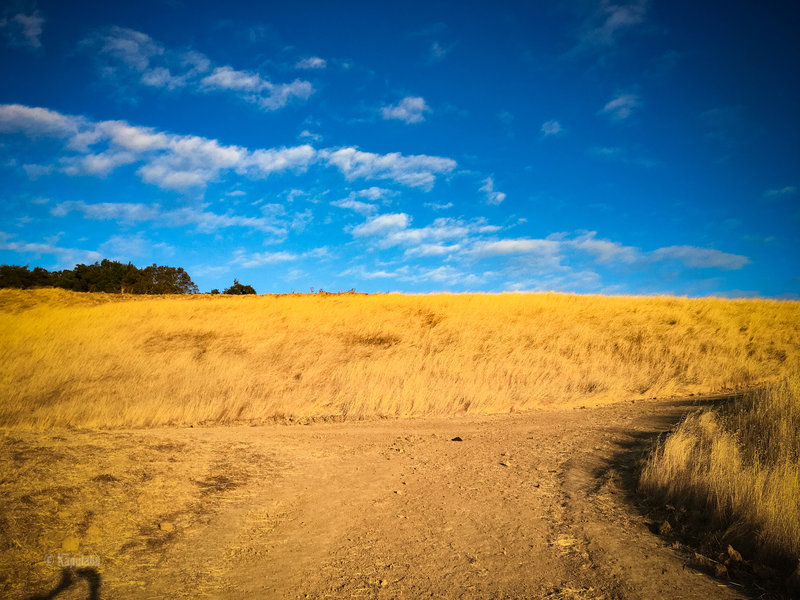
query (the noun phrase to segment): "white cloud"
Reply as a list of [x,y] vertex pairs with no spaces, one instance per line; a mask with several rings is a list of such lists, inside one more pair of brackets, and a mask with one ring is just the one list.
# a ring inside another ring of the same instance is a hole
[[415,283],[428,282],[444,283],[450,286],[461,285],[477,285],[484,281],[486,277],[463,271],[450,265],[444,265],[437,267],[422,267],[405,265],[390,271],[383,269],[370,270],[362,266],[352,267],[344,271],[340,275],[364,280],[383,279],[393,279]]
[[[302,172],[316,164],[335,166],[348,179],[385,179],[407,186],[430,190],[439,176],[452,172],[458,164],[453,159],[425,155],[379,154],[348,148],[318,150],[307,144],[291,147],[250,150],[239,146],[222,144],[216,140],[197,136],[172,134],[119,121],[92,122],[82,117],[68,116],[47,109],[15,105],[0,105],[0,133],[20,133],[30,138],[49,136],[63,139],[67,153],[60,158],[60,170],[71,175],[106,175],[121,165],[139,163],[137,172],[143,181],[166,189],[177,190],[201,188],[231,172],[256,179],[287,171]],[[374,186],[358,192],[361,197],[375,200],[395,194],[390,190]],[[45,165],[29,166],[35,176],[43,175],[49,167]]]
[[487,241],[480,241],[475,243],[470,250],[471,255],[480,258],[487,258],[517,254],[536,254],[554,257],[558,255],[560,248],[560,244],[558,241],[541,239],[517,238],[515,239],[506,239]]
[[790,185],[782,188],[776,189],[772,189],[766,190],[763,194],[763,198],[770,200],[774,200],[795,195],[797,192],[797,187]]
[[410,224],[410,218],[408,214],[404,213],[388,213],[369,218],[365,223],[355,226],[352,230],[353,236],[358,237],[380,235],[405,229]]
[[615,121],[621,121],[629,118],[632,114],[640,105],[640,101],[638,96],[634,94],[628,94],[620,93],[603,107],[600,112],[608,116]]
[[372,186],[372,187],[357,191],[355,194],[357,197],[366,198],[374,202],[395,194],[396,193],[388,189]]
[[382,107],[381,112],[384,119],[391,120],[401,120],[408,124],[421,122],[425,120],[425,114],[432,111],[422,97],[413,97],[409,96],[404,98],[397,104]]
[[100,250],[103,256],[112,259],[124,261],[134,257],[144,256],[149,249],[155,246],[143,237],[142,233],[139,233],[131,236],[123,235],[115,235],[110,238],[100,246]]
[[21,166],[25,172],[28,178],[32,180],[44,176],[49,175],[53,173],[55,169],[53,165],[25,164]]
[[545,136],[557,135],[562,132],[562,127],[557,120],[548,120],[543,123],[541,127],[541,133]]
[[110,77],[126,79],[133,76],[137,82],[148,86],[172,90],[182,88],[194,93],[227,92],[266,111],[273,111],[284,107],[295,99],[307,100],[313,92],[313,87],[310,82],[298,79],[288,83],[274,83],[258,73],[237,69],[228,65],[215,66],[206,56],[194,50],[180,51],[169,49],[146,34],[135,30],[118,27],[112,27],[85,40],[83,45],[94,50],[103,73]]
[[212,88],[251,92],[259,92],[267,86],[268,82],[260,77],[258,74],[242,71],[238,71],[229,66],[223,66],[215,69],[212,73],[201,80],[201,85]]
[[594,256],[597,263],[622,263],[631,264],[641,259],[641,253],[639,249],[631,246],[625,246],[617,242],[606,240],[596,239],[596,232],[589,232],[565,243],[574,248],[588,253]]
[[349,198],[332,201],[331,205],[339,208],[348,209],[363,215],[370,215],[377,211],[378,207],[375,205],[357,200],[352,197],[347,197]]
[[89,154],[81,158],[69,159],[65,160],[64,172],[71,175],[82,174],[105,176],[118,167],[136,161],[135,155],[129,152],[123,152],[108,151],[97,154]]
[[19,13],[7,18],[0,19],[0,29],[7,39],[12,45],[26,47],[35,50],[41,48],[41,37],[45,20],[36,9],[32,14]]
[[324,138],[320,135],[305,129],[298,134],[298,138],[303,139],[309,139],[313,141],[320,141]]
[[240,92],[242,99],[255,104],[266,110],[272,111],[286,106],[293,98],[306,99],[313,93],[313,88],[310,82],[299,80],[284,84],[274,84],[255,73],[236,70],[228,66],[223,66],[215,69],[212,73],[201,80],[200,85],[208,89],[226,90]]
[[433,202],[429,203],[425,203],[425,206],[435,211],[444,210],[451,208],[454,206],[452,202],[442,203],[438,203]]
[[483,186],[479,189],[486,194],[487,203],[494,205],[498,205],[504,201],[506,197],[505,193],[494,190],[494,178],[490,176],[483,180]]
[[654,260],[665,260],[672,259],[680,261],[689,268],[719,268],[727,270],[737,270],[752,262],[745,256],[726,253],[718,250],[691,246],[670,246],[654,250],[651,255]]
[[407,267],[402,267],[399,269],[394,271],[378,270],[368,270],[361,266],[349,268],[339,274],[341,276],[350,276],[365,280],[378,279],[385,279],[396,278],[403,275],[408,271]]
[[327,61],[319,57],[314,56],[312,57],[304,58],[296,63],[295,67],[299,69],[325,69],[327,65]]
[[406,257],[431,257],[449,255],[457,252],[463,248],[460,244],[455,244],[449,245],[438,243],[430,244],[427,243],[407,249],[404,254]]
[[0,105],[0,133],[22,133],[29,137],[49,136],[56,137],[68,137],[77,133],[82,123],[82,119],[63,115],[45,108],[32,107],[16,104]]
[[[339,208],[348,209],[366,216],[373,214],[378,210],[378,206],[372,203],[396,194],[391,190],[374,186],[361,190],[350,192],[347,198],[331,201],[331,205]],[[365,202],[358,198],[365,198],[371,202]]]
[[295,213],[291,219],[289,226],[291,230],[299,233],[305,230],[309,224],[313,221],[313,215],[310,208],[306,208],[305,210]]
[[252,253],[247,253],[243,251],[238,251],[232,263],[246,268],[250,268],[264,265],[290,261],[294,261],[300,258],[298,254],[282,251],[274,252]]
[[288,148],[254,150],[244,162],[244,167],[246,171],[262,176],[268,175],[272,173],[287,170],[293,170],[299,172],[305,171],[315,159],[317,154],[316,150],[310,145],[304,145]]
[[379,244],[385,247],[397,245],[422,245],[445,240],[467,240],[470,235],[481,229],[481,222],[467,223],[456,219],[444,218],[439,218],[434,220],[432,224],[421,228],[408,228],[404,230],[389,232]]
[[379,154],[364,152],[351,147],[331,151],[320,151],[321,157],[330,164],[335,166],[350,180],[358,178],[373,179],[389,179],[410,187],[417,187],[430,190],[433,186],[437,175],[450,173],[458,165],[453,159],[424,155],[414,155],[406,156],[399,153]]
[[224,146],[216,140],[196,136],[171,134],[157,131],[152,128],[134,126],[122,121],[106,121],[93,123],[81,117],[66,116],[46,109],[16,105],[0,105],[0,133],[21,133],[31,138],[46,136],[66,138],[66,147],[76,153],[61,158],[61,170],[70,175],[106,175],[121,165],[133,163],[142,163],[137,172],[143,181],[166,189],[183,190],[194,187],[202,187],[211,181],[217,180],[223,172],[232,170],[253,178],[263,178],[275,173],[289,170],[304,171],[316,160],[316,151],[310,144],[287,148],[259,149],[253,151],[237,146]]
[[112,220],[127,223],[156,220],[160,218],[160,210],[158,205],[148,205],[140,203],[106,203],[88,204],[82,201],[69,201],[59,203],[50,211],[53,216],[65,216],[71,212],[81,212],[84,217],[95,220]]
[[601,46],[613,46],[622,32],[644,23],[647,11],[647,0],[639,0],[625,4],[621,3],[612,3],[607,0],[603,0],[596,11],[586,19],[582,28],[580,49]]
[[245,268],[251,268],[271,264],[294,261],[307,258],[314,258],[319,259],[329,255],[327,247],[314,248],[302,253],[297,253],[284,251],[253,253],[249,253],[243,250],[236,251],[231,264],[238,265]]
[[100,53],[116,60],[128,67],[140,72],[145,72],[151,64],[151,58],[165,54],[165,48],[146,34],[131,29],[113,26],[103,34],[97,34],[84,43],[97,47]]
[[[384,214],[368,218],[367,221],[351,229],[353,237],[364,237],[369,236],[377,238],[375,244],[382,249],[398,246],[406,247],[406,256],[432,256],[439,254],[458,252],[470,244],[473,237],[496,232],[501,228],[489,225],[482,219],[467,221],[449,218],[437,218],[430,225],[416,228],[410,226],[411,218],[403,212],[394,214]],[[455,242],[448,246],[442,244],[446,241]]]
[[15,252],[15,253],[32,255],[38,257],[44,255],[52,255],[57,257],[60,265],[70,266],[80,263],[88,263],[98,261],[103,257],[99,252],[79,249],[59,247],[52,243],[33,243],[21,241],[14,241],[12,236],[0,231],[0,250]]
[[65,216],[72,212],[79,212],[86,218],[94,220],[111,220],[123,223],[132,223],[150,221],[162,226],[177,227],[192,225],[201,233],[211,233],[230,227],[240,227],[268,233],[280,238],[285,237],[288,224],[264,217],[251,217],[229,214],[219,214],[192,207],[187,207],[165,210],[157,204],[149,205],[138,203],[104,203],[90,204],[80,201],[70,201],[57,204],[50,212],[55,216]]
[[453,45],[447,46],[443,46],[440,42],[435,40],[431,44],[429,50],[429,61],[433,63],[442,61],[453,49]]

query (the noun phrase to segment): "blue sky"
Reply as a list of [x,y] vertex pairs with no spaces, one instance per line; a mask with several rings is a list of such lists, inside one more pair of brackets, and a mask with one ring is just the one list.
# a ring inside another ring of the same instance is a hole
[[587,293],[800,297],[800,10],[792,3],[645,1],[505,2],[191,2],[173,1],[130,3],[4,2],[0,19],[0,263],[63,268],[105,257],[146,265],[154,262],[185,267],[202,291],[228,286],[235,277],[262,292],[355,289],[370,292],[551,290]]

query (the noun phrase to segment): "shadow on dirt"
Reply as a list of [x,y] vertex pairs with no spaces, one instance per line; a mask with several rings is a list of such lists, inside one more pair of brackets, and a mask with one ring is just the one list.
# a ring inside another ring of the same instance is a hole
[[56,598],[69,590],[79,583],[81,579],[85,579],[88,584],[88,593],[86,600],[100,600],[101,576],[94,568],[79,568],[77,569],[65,568],[61,572],[61,578],[58,584],[51,590],[44,594],[38,594],[28,597],[27,600],[48,600]]
[[718,530],[712,529],[706,515],[694,507],[675,507],[658,503],[643,496],[638,490],[640,474],[645,460],[657,441],[676,427],[685,415],[694,411],[726,404],[736,399],[737,395],[721,395],[711,397],[689,398],[672,403],[670,409],[658,415],[650,416],[639,430],[620,429],[614,432],[617,440],[613,455],[592,472],[593,484],[587,493],[594,494],[612,480],[620,499],[646,519],[652,532],[660,537],[684,557],[686,567],[700,571],[734,586],[741,594],[761,600],[791,600],[799,597],[786,588],[788,574],[781,574],[772,568],[742,559],[738,553],[730,552],[728,544],[721,539]]

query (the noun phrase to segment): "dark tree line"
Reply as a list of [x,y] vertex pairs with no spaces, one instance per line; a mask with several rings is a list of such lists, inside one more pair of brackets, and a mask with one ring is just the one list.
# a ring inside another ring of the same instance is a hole
[[197,287],[183,268],[153,265],[140,269],[130,263],[126,264],[105,259],[90,265],[78,264],[72,269],[52,272],[40,267],[30,270],[28,266],[6,265],[0,266],[0,288],[15,288],[24,289],[36,287],[56,287],[79,292],[96,292],[142,294],[190,294],[199,292]]

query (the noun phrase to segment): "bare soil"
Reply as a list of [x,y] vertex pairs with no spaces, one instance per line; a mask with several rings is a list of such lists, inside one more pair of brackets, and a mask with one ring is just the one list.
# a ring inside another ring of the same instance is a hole
[[[687,400],[650,401],[574,410],[545,410],[512,415],[361,422],[116,431],[7,432],[0,440],[0,597],[23,598],[49,593],[60,584],[67,590],[57,598],[86,598],[92,585],[100,598],[668,598],[703,599],[748,597],[741,586],[693,568],[690,556],[659,529],[635,495],[635,478],[639,459],[657,434],[670,428],[693,404]],[[59,564],[81,558],[85,561],[66,573]]]

